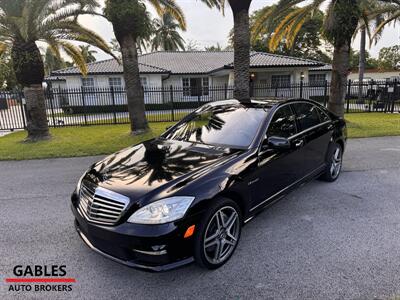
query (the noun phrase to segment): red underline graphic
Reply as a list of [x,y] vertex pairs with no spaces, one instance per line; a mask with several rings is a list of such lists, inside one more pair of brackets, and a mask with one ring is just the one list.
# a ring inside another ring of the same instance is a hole
[[75,283],[77,279],[73,278],[7,278],[5,279],[6,283]]

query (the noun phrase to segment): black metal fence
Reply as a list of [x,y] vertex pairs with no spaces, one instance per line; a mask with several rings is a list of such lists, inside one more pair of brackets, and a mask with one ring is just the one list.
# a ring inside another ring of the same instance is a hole
[[[83,87],[79,88],[54,88],[45,90],[46,108],[49,126],[53,127],[94,125],[121,124],[129,123],[126,93],[125,89],[109,87],[105,88],[94,88]],[[224,100],[233,98],[233,87],[224,84],[224,86],[194,87],[144,87],[144,94],[146,113],[149,122],[172,121],[177,121],[200,106],[210,102]],[[345,108],[346,112],[400,112],[400,87],[397,81],[373,81],[360,83],[348,81],[346,88],[346,97]],[[330,92],[330,82],[325,81],[309,83],[305,82],[276,85],[259,85],[251,84],[251,95],[253,99],[278,98],[310,98],[326,106]],[[7,130],[22,129],[26,127],[25,104],[23,93],[19,91],[15,92],[3,91],[0,95],[0,130]]]

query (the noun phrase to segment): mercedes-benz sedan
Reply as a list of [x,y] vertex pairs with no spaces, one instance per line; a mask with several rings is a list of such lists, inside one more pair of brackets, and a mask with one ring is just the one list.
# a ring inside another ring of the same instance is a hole
[[163,271],[187,264],[195,260],[199,265],[211,269],[218,268],[228,261],[239,243],[242,225],[254,217],[260,211],[305,182],[318,177],[328,181],[335,181],[340,174],[346,141],[346,126],[344,120],[335,116],[318,104],[309,100],[267,101],[253,101],[246,103],[230,100],[207,104],[190,114],[159,137],[125,149],[107,157],[94,165],[82,176],[72,197],[72,209],[76,219],[76,227],[83,241],[92,249],[105,256],[128,266],[155,271]]

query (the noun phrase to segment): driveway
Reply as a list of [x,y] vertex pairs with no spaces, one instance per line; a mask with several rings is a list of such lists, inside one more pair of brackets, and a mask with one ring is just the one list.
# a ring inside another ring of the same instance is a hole
[[[193,265],[166,273],[154,274],[127,268],[100,256],[87,248],[76,234],[69,206],[69,197],[80,175],[97,157],[13,162],[0,162],[0,299],[8,299],[17,295],[39,298],[132,299],[299,299],[384,299],[400,293],[400,137],[379,138],[350,140],[345,157],[345,171],[337,182],[331,184],[318,181],[312,182],[265,211],[244,227],[241,241],[235,254],[227,265],[215,271],[205,271]],[[66,264],[68,275],[77,279],[70,292],[49,292],[45,294],[31,292],[11,293],[3,279],[12,275],[14,265],[36,265]]]

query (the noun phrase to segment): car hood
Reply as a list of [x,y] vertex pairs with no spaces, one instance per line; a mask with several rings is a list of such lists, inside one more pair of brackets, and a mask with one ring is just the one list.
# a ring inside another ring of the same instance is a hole
[[169,194],[172,190],[176,191],[178,187],[182,187],[199,177],[199,173],[204,172],[208,173],[209,170],[216,165],[222,163],[240,151],[231,149],[171,140],[154,139],[132,147],[125,149],[107,157],[103,160],[95,164],[89,171],[85,179],[90,181],[97,185],[113,191],[127,196],[133,199],[138,199],[146,194],[154,195],[161,192]]

